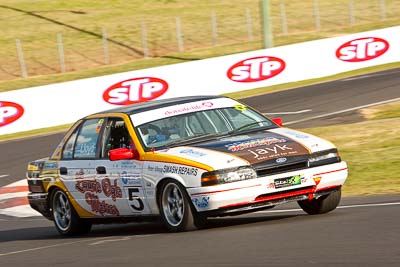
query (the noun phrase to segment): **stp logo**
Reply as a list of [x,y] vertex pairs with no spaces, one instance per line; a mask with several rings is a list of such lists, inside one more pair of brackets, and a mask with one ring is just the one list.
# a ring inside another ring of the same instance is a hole
[[275,57],[271,57],[264,56],[260,57],[256,57],[247,59],[239,62],[234,65],[228,70],[227,75],[232,81],[241,82],[255,82],[265,80],[273,77],[281,73],[285,68],[286,64],[282,59]]
[[144,77],[142,78],[136,78],[123,81],[115,84],[108,88],[103,94],[103,99],[107,102],[111,104],[120,105],[127,105],[134,104],[151,100],[161,96],[167,91],[168,87],[168,83],[162,79],[151,77]]
[[370,60],[378,57],[385,53],[389,48],[389,43],[385,40],[380,38],[374,37],[368,37],[366,38],[361,38],[357,39],[347,42],[341,46],[337,49],[336,54],[337,58],[343,61],[352,62],[360,62]]
[[24,108],[20,105],[16,103],[3,101],[0,101],[0,127],[6,126],[7,125],[19,119],[24,113]]

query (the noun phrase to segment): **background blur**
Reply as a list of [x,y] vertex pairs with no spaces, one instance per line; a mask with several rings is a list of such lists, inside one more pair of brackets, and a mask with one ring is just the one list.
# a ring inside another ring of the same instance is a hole
[[[93,1],[79,0],[61,1],[35,0],[33,5],[32,0],[2,0],[0,6],[0,81],[7,81],[35,76],[85,70],[102,66],[119,65],[145,58],[162,57],[166,59],[191,60],[215,55],[208,49],[217,48],[220,55],[258,49],[262,49],[262,21],[260,0],[177,0]],[[398,25],[400,21],[400,0],[335,0],[309,0],[305,1],[287,0],[270,0],[270,9],[274,46],[299,42]],[[187,52],[197,51],[196,56]]]

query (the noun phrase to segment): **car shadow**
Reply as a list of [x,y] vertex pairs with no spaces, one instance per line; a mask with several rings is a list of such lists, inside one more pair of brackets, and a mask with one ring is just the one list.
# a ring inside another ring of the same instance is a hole
[[[168,232],[160,221],[156,221],[152,222],[144,222],[140,223],[136,222],[105,224],[95,224],[92,229],[88,234],[78,236],[66,237],[61,236],[57,231],[54,226],[38,227],[31,227],[0,231],[0,243],[16,241],[50,240],[59,239],[78,239],[119,236],[143,236],[159,234],[174,234],[169,232]],[[228,217],[209,218],[205,227],[198,231],[210,231],[218,229],[249,225],[249,226],[261,223],[266,224],[277,223],[289,219],[297,217],[308,216],[304,214],[251,214],[247,215]]]

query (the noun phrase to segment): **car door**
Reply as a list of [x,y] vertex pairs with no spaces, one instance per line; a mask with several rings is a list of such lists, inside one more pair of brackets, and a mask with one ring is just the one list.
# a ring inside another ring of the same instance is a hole
[[99,204],[100,195],[102,191],[101,185],[96,177],[95,160],[98,154],[98,146],[101,130],[105,120],[101,118],[95,118],[93,119],[84,120],[73,132],[66,141],[64,145],[59,163],[59,167],[60,179],[72,197],[78,204],[82,208],[89,213],[97,215],[104,215]]
[[121,148],[135,148],[133,140],[126,126],[126,122],[123,117],[108,117],[101,138],[99,159],[95,162],[98,177],[102,179],[102,185],[104,185],[104,193],[110,197],[115,202],[121,216],[122,215],[146,215],[151,213],[147,200],[144,180],[142,176],[143,170],[143,161],[132,159],[111,161],[108,154],[110,150]]

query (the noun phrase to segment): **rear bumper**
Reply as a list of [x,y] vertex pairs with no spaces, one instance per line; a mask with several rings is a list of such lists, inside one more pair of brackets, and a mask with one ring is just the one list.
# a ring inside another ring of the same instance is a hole
[[28,196],[28,200],[31,207],[33,209],[37,211],[43,215],[45,217],[50,220],[52,220],[48,198],[48,194],[46,193],[29,193]]
[[[210,216],[221,216],[255,211],[270,208],[274,206],[288,202],[317,198],[335,191],[340,190],[347,177],[347,164],[343,162],[323,166],[262,177],[256,179],[214,186],[193,188],[189,188],[188,192],[197,211]],[[301,184],[294,185],[281,188],[276,188],[276,181],[288,177],[301,176]]]

